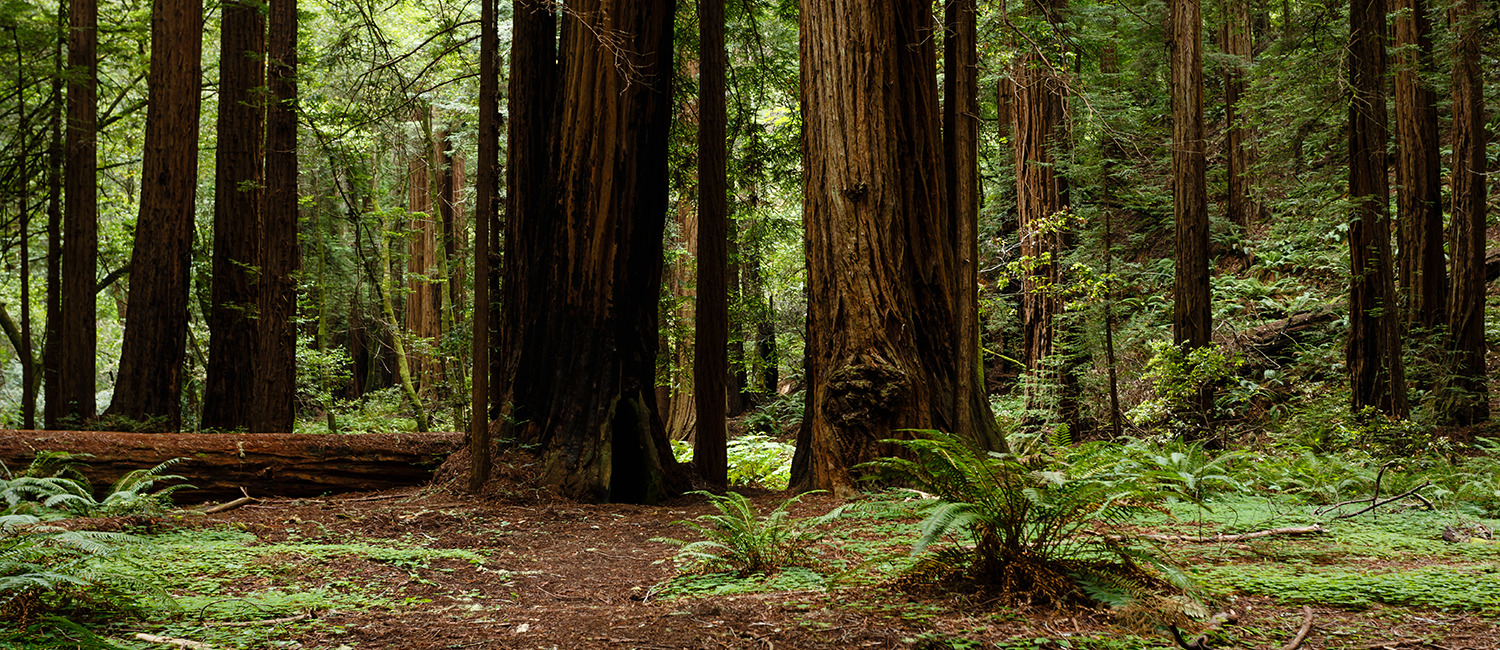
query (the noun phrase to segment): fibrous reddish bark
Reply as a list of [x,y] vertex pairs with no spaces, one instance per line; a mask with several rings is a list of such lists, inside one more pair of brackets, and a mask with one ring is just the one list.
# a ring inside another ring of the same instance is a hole
[[1170,26],[1169,45],[1173,123],[1172,157],[1174,176],[1173,190],[1176,252],[1176,272],[1174,286],[1174,340],[1177,345],[1193,348],[1209,345],[1212,333],[1207,200],[1205,175],[1206,163],[1202,102],[1203,88],[1201,42],[1201,9],[1198,0],[1172,0],[1170,4]]
[[[898,451],[882,441],[907,428],[956,430],[959,409],[976,408],[971,395],[955,395],[958,369],[953,364],[957,340],[957,257],[950,214],[945,203],[931,4],[912,0],[890,3],[867,0],[804,0],[801,13],[801,105],[804,118],[804,228],[808,274],[807,405],[792,471],[793,489],[852,490],[854,465]],[[973,434],[976,444],[996,448],[1003,444],[993,427]],[[975,428],[994,423],[986,410],[968,414]]]
[[[508,312],[501,325],[501,414],[515,440],[539,445],[542,480],[573,498],[598,501],[653,502],[683,488],[683,474],[675,461],[655,408],[654,383],[663,234],[667,209],[667,146],[671,109],[673,0],[586,0],[564,11],[555,103],[543,93],[544,83],[513,56],[511,70],[524,78],[522,92],[512,94],[512,132],[540,138],[551,147],[513,140],[512,171],[537,182],[525,186],[524,197],[514,197],[507,227],[503,309]],[[544,8],[518,6],[513,54],[537,63],[536,74],[547,74],[552,31],[522,31],[522,15]]]
[[1390,231],[1388,212],[1387,151],[1388,130],[1384,88],[1386,69],[1385,0],[1352,0],[1350,11],[1350,38],[1349,77],[1353,94],[1349,110],[1349,191],[1352,203],[1349,232],[1351,268],[1350,300],[1350,326],[1347,361],[1351,377],[1352,408],[1376,407],[1390,416],[1405,417],[1408,407],[1399,334],[1399,319],[1391,268]]
[[1246,89],[1245,70],[1250,65],[1254,50],[1248,0],[1228,0],[1225,7],[1222,41],[1224,53],[1236,58],[1225,70],[1225,103],[1227,128],[1228,196],[1228,217],[1243,229],[1261,218],[1261,206],[1252,195],[1253,178],[1251,172],[1256,160],[1256,147],[1254,143],[1254,129],[1246,125],[1241,101]]
[[1438,128],[1435,92],[1424,78],[1433,71],[1431,33],[1425,0],[1394,0],[1396,60],[1395,97],[1397,159],[1398,286],[1404,294],[1405,312],[1402,320],[1428,330],[1444,322],[1448,288],[1445,270]]
[[65,192],[60,270],[61,278],[57,339],[46,342],[56,365],[48,371],[55,373],[55,391],[47,394],[43,421],[48,428],[91,421],[95,415],[95,358],[97,347],[95,292],[97,257],[96,115],[97,111],[97,0],[73,0],[69,1],[66,152],[64,179]]
[[199,0],[156,0],[153,7],[151,64],[148,82],[149,97],[142,174],[141,202],[131,262],[130,303],[113,399],[106,415],[121,419],[117,424],[141,431],[177,431],[181,425],[181,387],[188,321],[188,299],[196,194],[201,73],[202,7]]
[[221,35],[219,99],[218,108],[211,304],[207,319],[210,337],[200,428],[225,431],[248,428],[254,411],[255,371],[258,334],[258,286],[255,280],[261,225],[263,103],[260,89],[264,83],[265,24],[258,5],[242,0],[224,2]]
[[470,430],[467,435],[471,462],[467,485],[470,492],[478,493],[488,480],[491,468],[489,410],[490,295],[488,279],[490,268],[489,234],[496,215],[498,180],[497,170],[499,141],[498,122],[498,26],[496,20],[496,0],[481,0],[480,83],[477,153],[475,188],[474,293]]
[[108,486],[129,471],[149,468],[173,459],[182,459],[163,473],[184,476],[195,489],[177,492],[177,502],[239,497],[241,487],[255,496],[315,496],[332,492],[376,490],[424,484],[444,457],[462,445],[463,433],[344,435],[238,434],[149,434],[71,431],[30,431],[0,430],[0,461],[13,468],[25,468],[40,451],[62,451],[93,456],[79,459],[80,468],[96,487]]
[[291,431],[295,421],[296,283],[294,276],[300,265],[300,247],[297,237],[298,220],[296,87],[298,22],[296,0],[270,0],[268,22],[267,92],[265,155],[265,191],[263,195],[259,306],[259,331],[256,400],[257,406],[251,429],[258,431]]
[[1487,142],[1483,78],[1480,68],[1481,14],[1476,0],[1460,0],[1450,8],[1450,19],[1459,34],[1453,72],[1453,159],[1451,241],[1453,291],[1448,310],[1448,323],[1454,346],[1458,387],[1462,392],[1448,409],[1448,417],[1457,424],[1472,424],[1489,419],[1486,364],[1485,314],[1486,294],[1485,260],[1486,240],[1486,148]]

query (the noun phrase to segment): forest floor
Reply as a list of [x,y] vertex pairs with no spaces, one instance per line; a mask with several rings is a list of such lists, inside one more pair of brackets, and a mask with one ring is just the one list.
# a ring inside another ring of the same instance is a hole
[[[174,597],[174,614],[147,616],[106,633],[123,648],[169,647],[135,641],[136,632],[206,644],[197,648],[461,649],[466,648],[982,648],[1172,648],[1172,639],[1159,629],[1127,629],[1108,610],[1054,609],[1004,603],[980,593],[941,591],[899,578],[920,523],[919,501],[911,492],[883,492],[852,503],[825,531],[809,568],[791,568],[769,577],[738,578],[729,574],[679,575],[674,546],[657,538],[695,539],[683,520],[715,511],[703,498],[690,495],[661,506],[579,505],[513,483],[476,498],[427,489],[300,499],[270,499],[218,514],[168,517],[130,561]],[[1329,524],[1330,535],[1264,538],[1245,543],[1169,544],[1162,551],[1190,570],[1223,605],[1233,595],[1244,615],[1210,639],[1212,648],[1284,648],[1304,622],[1303,604],[1311,605],[1312,627],[1302,649],[1500,649],[1500,544],[1445,544],[1440,538],[1444,513],[1385,510]],[[1182,534],[1253,530],[1307,521],[1311,510],[1242,497],[1205,511],[1187,503],[1145,528]],[[796,516],[820,515],[844,502],[816,493],[791,507]],[[754,502],[766,513],[787,497],[783,493],[749,490]]]

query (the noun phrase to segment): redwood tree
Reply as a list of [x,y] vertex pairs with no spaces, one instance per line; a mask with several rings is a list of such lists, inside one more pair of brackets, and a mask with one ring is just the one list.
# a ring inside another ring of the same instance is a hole
[[95,294],[97,255],[96,119],[97,115],[97,0],[70,0],[68,27],[67,121],[65,140],[64,205],[60,269],[61,283],[56,340],[47,340],[47,357],[57,365],[48,369],[49,374],[55,373],[55,381],[49,378],[43,424],[51,430],[66,425],[77,427],[95,417],[95,360],[97,341]]
[[126,420],[115,424],[143,430],[174,431],[180,429],[182,372],[185,353],[197,172],[203,14],[200,0],[156,0],[153,6],[150,70],[148,80],[149,103],[146,124],[140,209],[132,254],[128,314],[114,396],[106,415]]
[[[600,501],[653,502],[684,487],[655,408],[654,381],[664,222],[667,206],[667,147],[671,110],[673,0],[586,0],[563,11],[559,63],[550,58],[551,14],[546,3],[526,3],[516,8],[512,58],[511,131],[512,196],[505,240],[503,319],[500,330],[502,417],[512,438],[537,447],[541,457],[541,479],[571,498]],[[548,85],[557,82],[555,98]]]
[[1206,164],[1202,101],[1203,87],[1201,41],[1201,11],[1199,0],[1170,0],[1169,45],[1173,126],[1172,150],[1176,259],[1174,291],[1174,343],[1191,349],[1209,345],[1212,333],[1207,200],[1205,176]]
[[488,278],[490,271],[489,232],[496,213],[497,170],[499,138],[497,121],[499,116],[497,60],[498,54],[498,33],[496,17],[496,0],[481,0],[480,75],[478,130],[475,193],[474,270],[472,368],[469,449],[471,461],[468,485],[469,492],[478,493],[488,480],[491,468],[489,424],[489,408],[490,296]]
[[[1053,62],[1052,43],[1026,40],[1036,44],[1021,55],[1012,73],[1014,97],[1008,104],[1011,112],[1011,138],[1015,159],[1017,210],[1021,257],[1029,261],[1029,268],[1022,280],[1021,317],[1022,331],[1022,361],[1029,372],[1041,372],[1054,347],[1053,317],[1062,311],[1062,302],[1053,289],[1061,279],[1056,261],[1065,249],[1063,228],[1054,222],[1064,207],[1064,182],[1054,163],[1065,125],[1062,119],[1064,84]],[[1043,0],[1034,7],[1049,23],[1058,24],[1063,0]]]
[[727,484],[726,431],[726,383],[728,363],[727,241],[729,234],[727,211],[725,75],[726,59],[724,40],[724,0],[699,0],[700,37],[698,163],[699,198],[698,227],[698,285],[695,323],[694,394],[697,428],[694,444],[694,460],[699,475],[712,486]]
[[897,451],[883,441],[906,428],[956,430],[961,408],[975,428],[976,444],[996,449],[1003,444],[984,402],[956,393],[959,369],[953,364],[958,333],[959,254],[952,237],[952,216],[946,206],[940,137],[934,37],[930,3],[908,0],[891,3],[868,0],[804,0],[800,14],[801,104],[804,126],[804,230],[808,278],[807,403],[792,472],[793,489],[853,490],[852,466]]
[[265,136],[265,191],[263,195],[259,303],[259,339],[255,417],[251,429],[262,432],[291,432],[296,418],[294,400],[296,335],[295,330],[296,288],[294,275],[300,266],[300,247],[297,240],[297,131],[296,110],[297,38],[298,28],[296,0],[270,0],[268,20],[267,104]]
[[1253,176],[1251,172],[1256,160],[1256,148],[1254,144],[1254,129],[1246,124],[1241,104],[1246,89],[1245,72],[1253,57],[1253,38],[1249,10],[1249,0],[1226,0],[1222,42],[1225,54],[1234,57],[1234,61],[1225,67],[1225,107],[1227,127],[1227,149],[1228,217],[1233,222],[1243,229],[1261,217],[1261,206],[1252,195]]
[[1447,415],[1456,424],[1467,425],[1489,419],[1486,364],[1485,318],[1486,290],[1486,146],[1487,142],[1482,72],[1480,68],[1480,47],[1483,31],[1477,0],[1459,0],[1450,8],[1450,18],[1458,34],[1453,73],[1453,127],[1451,140],[1453,149],[1451,240],[1453,290],[1448,310],[1448,324],[1456,357],[1457,387],[1461,392],[1453,397]]
[[231,0],[224,3],[221,33],[219,99],[218,108],[211,302],[207,320],[210,336],[201,429],[232,430],[249,427],[254,411],[258,297],[255,269],[259,264],[263,115],[262,88],[264,81],[265,25],[258,2]]
[[1351,265],[1350,294],[1350,329],[1346,360],[1351,376],[1352,406],[1355,411],[1373,406],[1391,416],[1404,417],[1408,409],[1391,266],[1390,231],[1388,214],[1387,149],[1388,134],[1384,86],[1386,73],[1385,24],[1386,8],[1384,0],[1351,0],[1350,14],[1349,79],[1353,94],[1349,107],[1349,192],[1352,202],[1348,235]]
[[1396,58],[1395,97],[1397,160],[1398,285],[1405,294],[1405,320],[1427,330],[1444,322],[1447,286],[1443,233],[1438,128],[1435,92],[1424,78],[1433,72],[1432,38],[1425,0],[1394,0]]
[[[956,310],[957,322],[953,364],[957,367],[954,390],[956,395],[984,399],[983,371],[979,355],[977,272],[979,199],[978,154],[979,115],[978,96],[977,11],[975,0],[953,0],[947,5],[944,22],[944,55],[943,148],[946,202],[951,214],[949,235],[956,255]],[[972,420],[977,408],[957,408],[955,412],[955,433],[971,437],[975,430]]]

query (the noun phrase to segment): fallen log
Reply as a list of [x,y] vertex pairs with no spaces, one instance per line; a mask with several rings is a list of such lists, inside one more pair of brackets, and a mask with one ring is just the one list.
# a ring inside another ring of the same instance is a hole
[[424,484],[443,460],[465,442],[463,433],[420,433],[343,435],[331,434],[151,434],[107,432],[0,430],[0,460],[13,471],[24,469],[41,450],[93,455],[77,464],[97,489],[105,489],[128,471],[152,467],[174,458],[185,458],[164,473],[184,476],[196,489],[177,491],[173,496],[180,502],[232,499],[242,495],[242,488],[262,496],[304,497],[332,493],[380,490]]

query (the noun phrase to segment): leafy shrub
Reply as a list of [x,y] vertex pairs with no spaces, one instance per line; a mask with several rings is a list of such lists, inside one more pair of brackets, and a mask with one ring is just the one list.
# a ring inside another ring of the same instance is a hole
[[1052,603],[1075,599],[1083,589],[1093,600],[1123,602],[1160,586],[1164,579],[1182,590],[1190,586],[1185,576],[1150,553],[1130,545],[1123,537],[1105,534],[1147,510],[1161,497],[1152,485],[1119,474],[1118,447],[1104,444],[1057,448],[1023,458],[1008,454],[977,451],[955,436],[935,431],[923,431],[918,439],[889,441],[910,450],[912,458],[884,458],[866,465],[880,477],[899,480],[936,495],[938,501],[921,525],[921,534],[912,551],[919,553],[953,533],[962,533],[973,545],[949,547],[918,562],[913,569],[919,573],[959,573],[1006,594]]
[[1136,405],[1127,415],[1136,426],[1161,429],[1174,436],[1208,430],[1214,422],[1237,416],[1246,409],[1259,389],[1255,384],[1242,385],[1232,381],[1234,373],[1244,362],[1239,356],[1227,354],[1215,346],[1204,346],[1185,352],[1179,347],[1165,341],[1155,341],[1151,343],[1152,357],[1147,361],[1144,376],[1153,386],[1154,396]]
[[692,493],[705,495],[719,512],[680,522],[699,532],[705,539],[691,543],[669,538],[657,538],[653,540],[681,546],[677,557],[699,572],[731,571],[741,576],[762,573],[773,573],[782,568],[804,562],[810,547],[822,534],[816,529],[838,517],[844,508],[839,507],[819,517],[798,519],[788,515],[788,508],[808,493],[788,499],[766,516],[759,516],[756,508],[747,498],[734,491],[722,496],[700,491]]
[[785,490],[789,483],[791,463],[795,452],[795,446],[764,435],[747,434],[729,441],[727,445],[728,479],[732,485],[745,486],[758,484],[774,490]]

